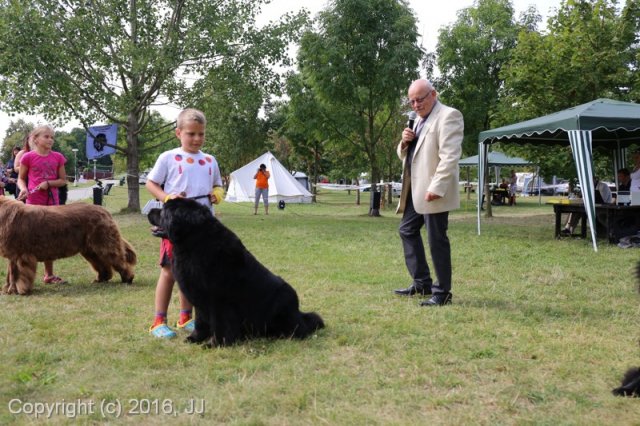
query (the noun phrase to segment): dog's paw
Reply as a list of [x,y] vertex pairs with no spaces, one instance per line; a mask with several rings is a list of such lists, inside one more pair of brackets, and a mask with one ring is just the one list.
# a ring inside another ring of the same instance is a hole
[[621,386],[612,390],[612,393],[617,396],[623,396],[640,397],[640,368],[635,367],[629,369],[625,374],[622,380]]
[[626,393],[625,389],[622,387],[617,387],[619,388],[615,388],[612,390],[612,394],[615,396],[627,396]]
[[26,295],[30,294],[30,290],[19,291],[17,286],[14,284],[8,284],[3,287],[2,291],[4,294],[11,295]]
[[222,339],[218,339],[215,335],[213,336],[212,336],[206,340],[205,345],[208,348],[218,348],[231,345],[224,338]]
[[189,343],[196,344],[200,344],[202,343],[210,337],[205,335],[204,336],[201,332],[200,334],[196,328],[190,335],[186,337],[185,341]]
[[636,398],[640,397],[640,395],[639,390],[630,389],[624,386],[622,386],[612,390],[612,394],[615,396],[632,397]]

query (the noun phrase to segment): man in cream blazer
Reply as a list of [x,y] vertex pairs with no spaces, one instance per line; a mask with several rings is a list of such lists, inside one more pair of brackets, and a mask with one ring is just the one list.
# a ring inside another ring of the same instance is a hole
[[[419,116],[413,128],[404,129],[402,139],[397,148],[398,155],[403,162],[403,185],[397,212],[403,214],[399,230],[403,245],[406,266],[413,280],[408,288],[395,290],[396,294],[410,296],[416,294],[427,295],[432,294],[431,298],[422,302],[421,306],[438,306],[452,303],[451,278],[452,274],[450,245],[447,233],[449,211],[460,208],[459,189],[459,160],[461,155],[464,125],[462,114],[456,109],[446,106],[439,102],[437,93],[428,80],[421,79],[413,82],[407,92],[412,108]],[[423,224],[427,229],[427,235],[434,269],[437,280],[433,282],[426,258],[421,232]]]

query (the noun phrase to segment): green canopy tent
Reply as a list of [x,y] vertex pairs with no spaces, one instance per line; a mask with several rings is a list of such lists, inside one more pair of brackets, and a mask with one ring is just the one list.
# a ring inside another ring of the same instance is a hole
[[[495,169],[496,184],[499,184],[498,180],[500,175],[500,167],[521,167],[535,164],[527,160],[517,157],[510,157],[501,152],[496,151],[492,151],[488,152],[487,163],[487,167],[494,167]],[[479,156],[475,155],[459,160],[459,166],[464,167],[479,166]],[[467,168],[467,181],[469,181],[469,172]],[[538,175],[538,171],[536,169],[536,176]],[[482,198],[478,199],[482,201]],[[480,197],[482,196],[480,192]]]
[[[493,151],[488,153],[487,161],[489,166],[524,166],[533,164],[531,162],[518,157],[510,157],[505,154],[497,151]],[[478,155],[474,155],[460,160],[459,163],[460,166],[478,166]]]
[[[487,167],[496,167],[496,179],[499,179],[499,167],[519,167],[533,165],[534,163],[518,157],[510,157],[501,152],[496,151],[488,152],[487,163]],[[479,156],[475,155],[460,160],[458,165],[463,167],[478,166],[479,164]]]
[[[486,168],[495,167],[496,185],[500,182],[497,181],[500,177],[500,167],[520,167],[533,165],[533,163],[522,158],[518,157],[508,157],[505,153],[497,151],[490,151],[487,155]],[[462,167],[478,166],[480,155],[473,155],[470,157],[463,158],[458,164]],[[483,200],[483,201],[479,203],[482,209],[482,202],[484,202],[482,195],[484,188],[480,188],[478,194],[478,200]],[[467,182],[469,182],[469,169],[467,169]],[[538,169],[536,167],[536,176],[539,176]],[[478,186],[483,186],[479,183],[484,181],[478,180]],[[540,200],[540,191],[538,191],[538,200]]]
[[[479,182],[484,182],[487,165],[488,146],[496,142],[507,142],[552,145],[570,145],[574,156],[579,181],[582,189],[585,208],[590,227],[594,250],[598,251],[595,232],[595,198],[593,181],[592,148],[600,146],[610,148],[614,153],[614,170],[626,163],[626,147],[640,143],[640,104],[606,99],[598,99],[593,101],[544,116],[514,124],[481,132],[478,137],[479,145],[478,165],[479,171]],[[478,234],[480,234],[480,206],[478,206]],[[482,197],[482,185],[479,185],[479,197]]]

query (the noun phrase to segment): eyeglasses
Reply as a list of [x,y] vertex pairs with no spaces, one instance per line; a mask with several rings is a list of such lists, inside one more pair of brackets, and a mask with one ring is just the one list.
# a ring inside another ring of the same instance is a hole
[[412,105],[416,104],[420,104],[424,102],[424,101],[433,91],[434,90],[430,90],[426,95],[420,98],[413,99],[409,99],[409,103]]

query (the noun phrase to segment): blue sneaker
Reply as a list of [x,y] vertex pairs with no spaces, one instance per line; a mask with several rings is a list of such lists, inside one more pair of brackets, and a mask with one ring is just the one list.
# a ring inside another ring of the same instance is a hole
[[165,324],[164,323],[158,325],[154,327],[151,327],[149,331],[151,335],[158,338],[169,339],[176,337],[176,333]]
[[194,319],[191,319],[181,325],[178,321],[176,324],[176,328],[177,328],[184,331],[188,333],[192,333],[195,329],[195,323]]

